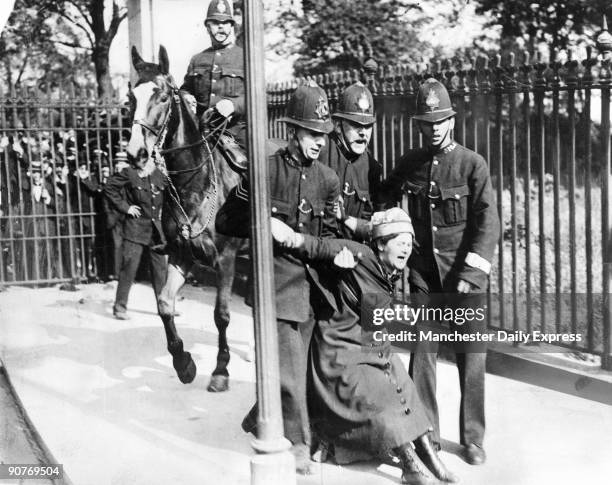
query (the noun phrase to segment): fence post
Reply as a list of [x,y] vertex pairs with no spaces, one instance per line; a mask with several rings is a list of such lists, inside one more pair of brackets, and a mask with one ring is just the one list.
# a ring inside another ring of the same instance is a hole
[[610,89],[611,79],[610,64],[612,56],[612,36],[607,29],[607,21],[604,15],[602,29],[596,37],[597,46],[602,55],[602,64],[600,73],[601,95],[601,105],[602,164],[604,169],[602,199],[602,239],[603,261],[603,297],[604,302],[603,323],[603,338],[602,369],[612,370],[612,334],[611,330],[612,314],[612,236],[610,222],[610,216],[612,212],[610,192],[612,185],[612,170],[610,152]]

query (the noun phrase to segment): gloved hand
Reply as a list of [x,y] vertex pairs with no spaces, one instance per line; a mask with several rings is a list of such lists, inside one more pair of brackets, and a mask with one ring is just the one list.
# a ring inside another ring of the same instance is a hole
[[218,113],[223,117],[228,118],[234,113],[235,109],[233,102],[228,99],[223,99],[216,103],[215,107]]

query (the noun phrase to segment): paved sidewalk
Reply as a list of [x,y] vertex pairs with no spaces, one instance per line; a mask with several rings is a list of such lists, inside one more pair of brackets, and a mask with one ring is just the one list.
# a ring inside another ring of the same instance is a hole
[[[176,377],[166,350],[162,324],[156,315],[152,288],[135,284],[131,296],[131,321],[115,321],[111,314],[114,285],[83,285],[77,293],[62,292],[54,288],[36,289],[10,288],[0,294],[0,353],[25,408],[50,450],[76,485],[249,484],[250,442],[240,429],[240,421],[254,400],[254,364],[244,360],[253,339],[251,314],[240,297],[234,296],[232,318],[228,333],[232,353],[230,393],[210,394],[205,389],[215,361],[217,336],[213,320],[214,290],[186,287],[177,306],[181,313],[176,325],[199,369],[195,382],[183,386]],[[612,446],[612,407],[504,378],[487,375],[487,465],[472,468],[453,453],[457,452],[459,391],[456,370],[448,364],[439,364],[439,397],[443,435],[448,441],[442,458],[468,485],[530,485],[592,483],[609,483]],[[317,475],[299,481],[304,484],[347,485],[399,483],[400,469],[389,465],[365,463],[343,467],[325,464],[317,467]]]

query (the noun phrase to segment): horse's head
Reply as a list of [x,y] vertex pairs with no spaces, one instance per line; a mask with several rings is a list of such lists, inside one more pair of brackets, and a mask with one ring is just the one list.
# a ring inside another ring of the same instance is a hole
[[169,61],[165,47],[160,46],[159,53],[159,64],[145,62],[140,55],[136,47],[132,47],[132,63],[138,75],[138,79],[133,89],[130,90],[130,102],[133,115],[131,135],[127,149],[128,154],[137,159],[147,159],[151,154],[155,145],[160,142],[163,132],[167,126],[171,112],[173,100],[178,94],[178,90],[169,73]]

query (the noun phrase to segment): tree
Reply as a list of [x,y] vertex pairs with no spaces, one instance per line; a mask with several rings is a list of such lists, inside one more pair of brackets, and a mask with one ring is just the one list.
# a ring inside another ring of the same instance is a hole
[[547,45],[551,51],[555,49],[566,49],[569,45],[592,44],[592,36],[602,21],[602,14],[611,8],[608,0],[548,0],[537,2],[528,0],[499,1],[493,0],[477,0],[477,13],[486,13],[492,15],[493,19],[489,25],[502,25],[502,38],[511,41],[519,41],[532,53],[536,52],[538,44],[543,43]]
[[[297,31],[301,34],[299,43],[295,49],[299,55],[294,67],[297,75],[359,68],[367,45],[371,46],[375,58],[382,63],[397,63],[422,54],[424,48],[430,47],[417,38],[418,27],[425,21],[418,1],[403,0],[302,0],[300,9],[293,8],[293,1],[280,12],[274,25],[285,33],[284,39],[294,37]],[[274,48],[283,49],[281,41]]]
[[[120,25],[127,16],[127,10],[124,0],[17,0],[15,7],[7,26],[8,33],[3,35],[0,53],[6,56],[14,56],[22,62],[11,62],[20,66],[16,72],[13,64],[10,69],[5,65],[8,71],[7,78],[14,82],[19,79],[28,65],[36,71],[46,64],[65,72],[68,78],[74,78],[74,67],[83,68],[87,58],[89,63],[88,70],[93,64],[98,93],[102,97],[109,97],[112,93],[109,59],[110,48]],[[44,72],[52,78],[54,70]]]

